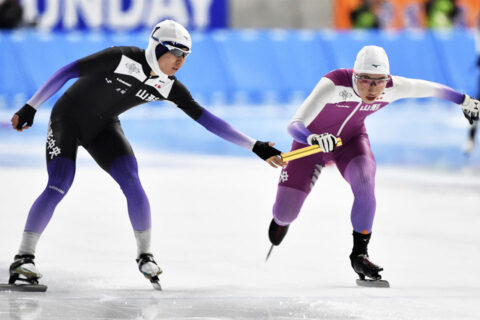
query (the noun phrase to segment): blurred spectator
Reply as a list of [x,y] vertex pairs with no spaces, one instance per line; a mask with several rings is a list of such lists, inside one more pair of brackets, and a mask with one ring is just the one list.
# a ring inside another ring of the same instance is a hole
[[408,0],[395,0],[396,8],[396,27],[398,28],[417,29],[422,28],[426,25],[425,8],[425,0],[414,0],[416,1]]
[[461,11],[455,0],[430,0],[425,3],[425,10],[427,17],[427,27],[432,28],[448,28],[460,24]]
[[390,1],[382,0],[362,0],[355,8],[350,14],[351,24],[353,28],[366,29],[384,29],[391,28],[394,17],[394,7]]
[[0,0],[0,29],[11,29],[15,28],[19,26],[22,20],[23,10],[21,5],[18,0]]
[[476,26],[480,16],[480,0],[391,0],[378,1],[352,0],[332,0],[332,5],[334,17],[334,27],[340,29],[347,29],[355,27],[389,29],[414,28],[420,28],[429,27],[431,22],[433,27],[438,27],[443,24],[445,26],[459,26],[471,28]]
[[350,17],[352,24],[353,28],[366,29],[366,28],[371,29],[376,29],[380,28],[380,25],[377,13],[379,12],[379,7],[383,1],[379,0],[375,1],[376,0],[363,0],[356,9],[351,12]]

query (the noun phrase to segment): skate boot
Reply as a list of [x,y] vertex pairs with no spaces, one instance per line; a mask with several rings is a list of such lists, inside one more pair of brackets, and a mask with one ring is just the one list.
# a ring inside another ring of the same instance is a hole
[[279,225],[272,219],[269,229],[269,238],[272,244],[273,245],[277,246],[281,243],[287,232],[289,227],[289,225],[285,226],[281,226]]
[[[12,291],[35,292],[45,292],[48,287],[42,284],[38,284],[38,279],[42,277],[42,276],[36,267],[34,261],[34,255],[27,254],[23,255],[15,255],[14,260],[9,269],[10,276],[8,284],[0,284],[0,291]],[[16,283],[17,281],[25,283],[20,284]]]
[[153,287],[157,290],[162,290],[160,285],[158,276],[162,273],[162,271],[153,258],[153,255],[149,253],[142,253],[136,261],[138,265],[139,271],[151,282]]
[[10,273],[9,284],[13,284],[17,281],[21,281],[26,282],[30,284],[38,284],[38,279],[42,277],[42,274],[38,270],[35,265],[34,261],[35,257],[34,255],[24,254],[26,255],[17,255],[14,257],[14,261],[10,266],[9,271]]
[[381,287],[389,287],[389,282],[380,279],[382,278],[379,272],[383,271],[383,268],[377,265],[371,261],[368,255],[367,249],[371,234],[364,234],[353,231],[354,245],[350,257],[351,265],[354,271],[358,274],[359,278],[356,282],[358,286]]
[[272,244],[268,252],[265,260],[267,261],[272,251],[274,246],[278,246],[282,241],[288,231],[289,225],[285,226],[282,226],[278,225],[273,218],[269,227],[269,238]]
[[359,276],[361,280],[365,280],[365,276],[373,280],[380,280],[381,278],[380,271],[383,271],[383,268],[373,263],[369,258],[368,254],[362,254],[355,256],[350,256],[351,264],[354,270]]

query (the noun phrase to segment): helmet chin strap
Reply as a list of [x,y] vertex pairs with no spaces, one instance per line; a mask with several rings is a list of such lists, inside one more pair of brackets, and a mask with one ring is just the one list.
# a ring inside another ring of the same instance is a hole
[[352,77],[353,89],[355,93],[359,96],[361,95],[359,94],[357,86],[355,77],[355,73],[352,73]]
[[146,51],[145,49],[145,56],[148,64],[152,70],[155,74],[156,75],[162,78],[169,78],[167,77],[169,76],[162,72],[158,64],[158,60],[155,53],[155,48],[158,44],[159,43],[152,39],[149,40],[149,44],[148,46]]

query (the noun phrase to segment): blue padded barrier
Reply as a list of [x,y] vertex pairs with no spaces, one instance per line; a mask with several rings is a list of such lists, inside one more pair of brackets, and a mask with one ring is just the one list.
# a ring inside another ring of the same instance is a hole
[[[177,75],[187,86],[200,102],[206,104],[269,104],[300,103],[309,93],[321,77],[330,70],[343,67],[351,68],[357,52],[363,45],[374,44],[384,46],[390,58],[392,74],[435,81],[448,85],[460,91],[476,96],[478,73],[476,65],[475,41],[473,32],[461,30],[439,32],[421,31],[409,31],[396,33],[372,31],[357,31],[347,32],[304,30],[221,30],[207,33],[193,32],[193,52]],[[0,108],[16,108],[25,102],[57,69],[74,60],[113,45],[131,45],[146,47],[149,32],[123,33],[105,33],[85,32],[63,33],[44,33],[20,30],[0,33]],[[46,105],[52,105],[53,98]]]
[[193,43],[192,48],[192,53],[187,59],[185,67],[181,69],[177,75],[187,86],[197,100],[204,101],[208,100],[210,101],[214,100],[218,104],[223,104],[227,103],[227,93],[233,90],[233,84],[229,76],[229,69],[223,67],[225,63],[221,56],[217,43],[217,39],[209,34],[201,33],[192,33],[192,39]]

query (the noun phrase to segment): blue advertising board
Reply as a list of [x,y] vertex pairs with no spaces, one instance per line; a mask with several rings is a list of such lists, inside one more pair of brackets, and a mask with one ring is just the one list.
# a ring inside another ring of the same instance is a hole
[[177,21],[189,29],[206,30],[227,27],[227,6],[228,0],[62,0],[21,0],[24,7],[24,19],[26,23],[33,24],[44,30],[96,30],[117,31],[121,30],[128,31],[150,28],[160,21],[169,18]]

